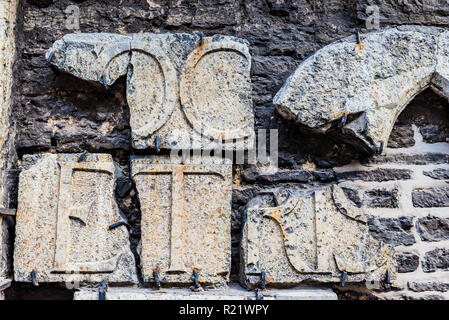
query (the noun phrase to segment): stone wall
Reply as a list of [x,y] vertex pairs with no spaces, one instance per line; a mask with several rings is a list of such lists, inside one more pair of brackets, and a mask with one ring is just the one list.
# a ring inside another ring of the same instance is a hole
[[[388,298],[448,298],[448,262],[449,216],[444,211],[449,202],[448,189],[445,181],[449,175],[447,133],[447,104],[427,91],[416,98],[396,122],[385,155],[369,158],[357,148],[343,142],[331,133],[323,134],[312,132],[283,119],[276,111],[272,101],[274,96],[300,63],[320,48],[332,42],[354,34],[356,26],[364,26],[366,5],[373,4],[379,5],[381,28],[407,24],[417,24],[447,27],[449,23],[448,6],[441,1],[431,5],[405,1],[327,1],[254,0],[174,1],[120,1],[119,5],[104,1],[59,1],[21,0],[19,8],[20,15],[17,37],[18,60],[14,80],[16,89],[13,93],[14,102],[12,119],[15,124],[15,150],[6,149],[13,159],[18,154],[17,167],[9,170],[11,208],[16,206],[17,178],[23,155],[45,151],[71,153],[84,151],[110,153],[122,169],[117,178],[116,197],[131,226],[130,233],[131,247],[139,265],[138,242],[141,236],[141,210],[136,188],[130,177],[130,156],[155,154],[150,150],[136,151],[131,148],[131,127],[123,77],[108,89],[51,69],[44,53],[65,34],[84,32],[136,33],[143,32],[168,33],[181,32],[209,35],[221,34],[239,37],[248,40],[252,59],[251,75],[256,129],[279,129],[279,172],[273,173],[262,166],[234,166],[232,200],[232,264],[231,281],[236,281],[240,265],[239,248],[244,208],[251,199],[273,188],[282,187],[301,190],[339,183],[353,202],[371,215],[369,229],[373,236],[394,246],[396,250],[399,274],[390,291],[376,295]],[[377,292],[349,286],[346,291],[338,288],[342,298]],[[74,11],[68,9],[72,5],[78,6],[80,17],[79,29],[66,23]]]

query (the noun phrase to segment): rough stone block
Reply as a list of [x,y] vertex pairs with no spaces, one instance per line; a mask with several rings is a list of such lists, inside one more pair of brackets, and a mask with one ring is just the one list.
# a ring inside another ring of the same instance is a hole
[[337,41],[321,49],[302,63],[288,79],[273,100],[278,112],[285,118],[319,131],[324,132],[340,123],[344,134],[355,141],[365,152],[375,153],[386,149],[391,131],[398,116],[415,96],[429,86],[441,96],[449,98],[449,74],[448,70],[449,60],[449,32],[440,28],[416,26],[401,26],[396,28],[372,32],[361,36],[361,40],[358,44],[354,36]]
[[36,281],[41,282],[106,282],[112,284],[137,282],[135,261],[130,249],[129,236],[125,224],[113,229],[108,228],[113,224],[123,220],[114,198],[114,191],[116,176],[114,163],[111,156],[106,154],[91,154],[82,159],[79,154],[43,154],[31,156],[24,155],[24,161],[27,165],[20,175],[14,258],[14,279],[19,282],[32,282],[32,271],[36,270]]
[[399,208],[399,193],[397,188],[389,190],[384,188],[382,189],[375,189],[364,192],[364,198],[363,203],[367,206],[373,208]]
[[445,292],[449,291],[449,283],[439,282],[434,282],[430,281],[426,282],[417,282],[413,281],[408,283],[408,285],[409,289],[415,292],[435,291],[444,292]]
[[402,253],[400,254],[396,254],[395,256],[398,268],[398,272],[401,273],[407,273],[415,271],[418,268],[419,264],[419,258],[416,254],[410,253]]
[[371,234],[374,238],[378,240],[392,245],[393,246],[404,245],[411,245],[417,243],[411,230],[413,226],[413,218],[404,216],[397,218],[371,218],[368,222],[369,226],[369,230]]
[[437,248],[433,250],[426,253],[424,257],[424,261],[422,261],[422,267],[424,272],[433,272],[437,270],[437,269],[448,270],[449,268],[449,250],[444,248]]
[[204,158],[201,162],[190,157],[183,165],[181,157],[153,156],[151,157],[139,157],[132,159],[132,175],[137,187],[142,213],[142,227],[141,262],[144,282],[154,282],[154,271],[157,270],[161,283],[186,284],[193,284],[193,270],[199,270],[199,283],[210,284],[228,282],[231,265],[231,211],[232,189],[232,163],[226,159]]
[[436,188],[421,189],[417,189],[413,191],[412,195],[412,199],[414,207],[428,208],[435,207],[449,207],[449,187],[434,187]]
[[432,171],[424,171],[423,174],[434,179],[443,180],[449,179],[449,170],[444,168],[439,168]]
[[396,180],[407,180],[411,179],[413,174],[411,170],[403,169],[388,169],[380,168],[380,169],[361,171],[350,171],[340,172],[335,175],[339,181],[342,180],[357,181],[355,180],[369,181],[373,181],[382,182]]
[[427,241],[440,241],[449,239],[449,218],[445,218],[437,217],[429,215],[429,216],[422,218],[418,219],[417,224],[417,230],[422,240]]
[[187,34],[137,34],[125,35],[103,34],[68,34],[54,44],[46,56],[53,65],[61,70],[72,74],[82,79],[99,82],[106,86],[111,85],[121,76],[127,74],[127,98],[130,109],[130,118],[133,146],[138,149],[158,148],[177,149],[191,148],[214,149],[222,147],[226,149],[239,149],[252,148],[254,137],[254,118],[252,105],[250,73],[251,59],[246,41],[228,36],[201,37]]
[[241,246],[241,283],[251,288],[260,282],[262,272],[266,273],[266,284],[293,284],[308,280],[331,282],[341,282],[342,273],[347,272],[347,282],[357,282],[367,280],[380,280],[384,278],[386,271],[390,270],[393,279],[396,274],[392,247],[379,242],[368,234],[367,218],[362,209],[355,207],[339,186],[333,186],[310,191],[300,191],[275,189],[272,195],[258,196],[250,202],[245,213],[246,217]]

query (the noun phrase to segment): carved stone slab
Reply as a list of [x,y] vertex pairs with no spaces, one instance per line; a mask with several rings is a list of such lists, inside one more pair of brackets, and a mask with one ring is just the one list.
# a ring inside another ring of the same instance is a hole
[[348,37],[324,47],[302,63],[288,79],[273,100],[279,113],[285,118],[323,132],[339,124],[346,136],[356,138],[356,143],[372,153],[381,151],[386,149],[389,135],[398,116],[413,98],[423,90],[430,87],[441,96],[449,99],[449,48],[449,31],[440,28],[419,26],[402,26],[394,28],[362,35],[360,44],[356,42],[355,36]]
[[79,163],[79,154],[44,154],[36,156],[25,156],[24,163],[31,163],[20,174],[14,257],[14,277],[17,282],[32,282],[31,274],[35,269],[37,282],[88,282],[129,283],[137,282],[134,257],[131,252],[128,232],[125,225],[109,230],[110,225],[123,220],[114,198],[115,176],[115,167],[111,156],[106,154],[91,154]]
[[127,98],[130,109],[133,145],[136,149],[159,148],[177,148],[214,149],[222,145],[224,149],[240,149],[252,147],[254,134],[254,118],[252,106],[250,73],[251,59],[246,41],[237,38],[226,36],[203,37],[186,34],[137,34],[125,35],[103,34],[70,34],[55,42],[47,55],[48,60],[58,69],[72,74],[82,79],[99,82],[106,86],[113,84],[119,77],[127,74]]
[[[246,219],[241,246],[241,283],[251,288],[260,282],[262,272],[266,272],[266,282],[273,284],[296,284],[308,279],[326,282],[340,282],[344,271],[348,282],[358,282],[366,280],[383,281],[388,269],[392,280],[396,275],[392,248],[377,241],[368,234],[367,218],[360,209],[352,205],[340,187],[334,186],[318,190],[310,191],[276,190],[273,195],[261,196],[252,200],[246,210]],[[279,205],[270,207],[273,196]]]
[[141,261],[143,276],[146,282],[154,281],[153,272],[157,269],[161,283],[188,284],[193,283],[193,272],[196,268],[199,273],[199,282],[205,284],[224,283],[228,281],[231,265],[231,230],[232,164],[228,161],[215,159],[212,163],[197,163],[193,160],[183,165],[180,159],[161,156],[132,159],[132,175],[137,187],[142,211],[142,228]]

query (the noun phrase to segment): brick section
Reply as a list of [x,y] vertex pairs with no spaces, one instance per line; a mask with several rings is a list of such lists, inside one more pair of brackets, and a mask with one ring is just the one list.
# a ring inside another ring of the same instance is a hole
[[412,171],[404,169],[385,169],[382,168],[373,170],[365,171],[352,171],[336,173],[337,180],[348,180],[353,181],[357,180],[368,181],[374,181],[379,182],[397,180],[407,180],[412,178]]
[[389,190],[385,189],[373,189],[375,190],[366,191],[364,194],[364,199],[363,204],[369,207],[374,208],[399,208],[399,197],[398,190],[396,189]]
[[406,217],[404,216],[399,218],[370,218],[368,222],[369,226],[369,230],[373,237],[380,241],[390,244],[393,246],[404,245],[411,245],[417,243],[411,230],[413,226],[413,219],[410,217]]
[[411,253],[402,253],[400,254],[396,254],[395,256],[398,267],[398,272],[401,273],[407,273],[415,271],[418,268],[419,264],[419,259],[418,255]]
[[449,179],[449,169],[439,168],[432,171],[424,171],[423,174],[432,178],[442,180]]
[[433,272],[437,270],[437,269],[448,270],[449,268],[449,249],[437,248],[437,249],[427,252],[424,257],[424,261],[422,261],[422,267],[424,272]]
[[446,292],[449,291],[449,283],[435,282],[409,282],[408,285],[409,289],[415,292],[436,291],[442,292]]
[[418,189],[414,190],[412,194],[413,206],[416,207],[426,208],[437,207],[449,207],[449,187],[443,187],[439,188]]
[[429,215],[429,216],[422,218],[418,219],[417,224],[417,230],[422,240],[427,241],[438,241],[445,240],[449,239],[449,218],[442,218]]

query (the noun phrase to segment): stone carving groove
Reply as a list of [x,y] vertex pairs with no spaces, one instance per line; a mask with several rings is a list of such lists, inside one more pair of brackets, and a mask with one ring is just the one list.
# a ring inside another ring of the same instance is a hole
[[110,155],[100,154],[88,155],[84,161],[78,162],[79,154],[45,154],[34,156],[25,156],[25,160],[34,164],[21,172],[19,186],[19,201],[16,222],[16,234],[14,258],[15,281],[31,282],[31,272],[35,269],[38,282],[52,282],[73,281],[86,282],[133,283],[137,282],[134,260],[129,244],[128,233],[124,225],[110,231],[109,226],[116,222],[123,220],[114,199],[115,167]]
[[247,209],[241,250],[242,260],[241,281],[251,288],[259,281],[261,272],[266,272],[268,284],[293,284],[309,279],[318,281],[335,282],[339,281],[343,272],[347,273],[350,282],[369,280],[381,281],[388,269],[395,276],[395,266],[393,260],[393,251],[391,247],[378,242],[368,234],[367,218],[360,209],[351,204],[340,187],[334,186],[311,191],[275,190],[275,199],[281,203],[274,207],[266,207],[267,196],[258,197],[251,202]]
[[47,55],[48,60],[58,69],[72,74],[82,79],[99,82],[106,86],[113,84],[119,77],[127,74],[127,98],[130,109],[133,145],[136,149],[159,148],[177,148],[214,149],[221,145],[224,149],[252,148],[254,133],[254,119],[252,107],[250,75],[251,59],[246,42],[237,38],[225,36],[201,37],[184,34],[135,34],[127,36],[108,34],[70,34],[55,42]]
[[141,261],[144,280],[148,282],[154,281],[153,272],[157,269],[161,283],[191,283],[193,279],[192,271],[198,269],[201,283],[224,283],[229,280],[229,276],[231,264],[230,251],[231,241],[230,232],[232,166],[230,162],[215,158],[219,163],[197,163],[193,160],[185,164],[181,163],[182,159],[177,159],[161,156],[144,158],[146,157],[132,159],[132,175],[137,187],[142,211],[142,228]]
[[449,32],[439,28],[414,26],[403,26],[383,31],[370,33],[362,37],[361,43],[357,44],[354,37],[349,37],[326,46],[302,63],[273,99],[279,113],[284,117],[314,129],[324,132],[339,123],[345,135],[357,139],[357,143],[362,145],[365,150],[371,153],[380,152],[387,147],[388,137],[398,116],[413,98],[425,88],[430,87],[441,96],[449,99]]

